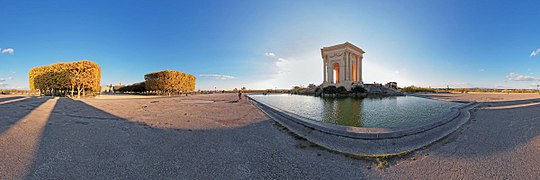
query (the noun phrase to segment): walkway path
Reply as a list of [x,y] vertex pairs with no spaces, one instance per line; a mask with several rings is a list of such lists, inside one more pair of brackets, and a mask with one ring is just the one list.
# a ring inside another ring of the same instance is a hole
[[[483,102],[487,102],[486,106],[477,109],[471,122],[452,136],[430,147],[394,161],[391,166],[378,174],[385,178],[395,178],[406,177],[420,179],[538,179],[540,175],[540,142],[540,104],[528,102],[526,99],[536,98],[540,97],[538,94],[483,94],[449,94],[444,97],[452,100],[459,99],[473,99]],[[513,106],[507,104],[527,104],[524,106]]]
[[[235,99],[235,94],[174,98],[115,100],[72,100],[65,98],[50,100],[33,98],[0,105],[0,177],[11,179],[25,178],[32,179],[144,179],[167,178],[206,179],[366,179],[537,179],[540,175],[540,105],[505,96],[495,95],[483,98],[499,98],[505,103],[495,103],[476,109],[471,122],[444,140],[424,149],[403,157],[391,159],[389,167],[381,170],[374,167],[376,163],[372,161],[352,158],[322,150],[305,141],[295,138],[267,118],[249,120],[244,117],[260,117],[247,112],[258,112],[244,100],[237,104],[230,101]],[[158,109],[174,109],[175,105],[177,109],[188,110],[177,116],[160,115]],[[218,107],[225,107],[236,114],[224,116],[228,109],[222,110]],[[530,95],[528,99],[540,99],[539,95]],[[166,118],[166,124],[157,123],[160,118]],[[204,123],[211,124],[206,129]],[[204,120],[198,123],[193,120]],[[519,106],[515,104],[529,104]]]
[[26,172],[29,166],[32,164],[33,158],[42,137],[42,133],[45,126],[57,101],[56,99],[51,99],[38,107],[14,124],[9,127],[9,129],[0,133],[0,159],[0,172],[2,172],[2,178],[5,179],[21,178]]

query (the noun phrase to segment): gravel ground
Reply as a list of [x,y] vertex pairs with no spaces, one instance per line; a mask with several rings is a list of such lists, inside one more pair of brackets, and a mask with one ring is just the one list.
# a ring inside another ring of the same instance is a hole
[[150,126],[158,128],[189,129],[209,129],[237,127],[263,120],[268,118],[245,99],[238,101],[237,97],[233,94],[216,94],[214,95],[201,95],[182,97],[166,97],[147,99],[149,98],[141,99],[134,95],[135,99],[128,99],[124,96],[116,96],[119,99],[114,98],[115,96],[109,96],[108,100],[94,99],[85,99],[84,102],[91,106],[127,120],[137,122],[142,122]]
[[434,99],[445,101],[465,101],[488,102],[504,102],[524,100],[535,99],[540,99],[540,94],[532,93],[517,93],[513,94],[499,93],[477,93],[471,92],[469,93],[449,93],[425,94],[421,94],[421,95],[429,98]]
[[[333,179],[339,177],[345,179],[362,179],[369,170],[366,166],[375,164],[371,161],[350,158],[313,147],[307,142],[295,138],[275,124],[244,99],[237,104],[229,102],[236,100],[234,95],[215,95],[213,96],[195,96],[191,97],[123,100],[103,100],[85,99],[81,101],[64,98],[46,101],[36,98],[31,98],[23,102],[0,105],[0,112],[13,112],[24,109],[33,110],[12,114],[1,113],[0,119],[2,129],[20,129],[6,137],[5,133],[0,134],[0,179],[154,179],[158,178],[173,179]],[[157,123],[154,118],[126,119],[133,116],[149,114],[141,109],[141,105],[146,105],[150,112],[161,109],[161,114],[149,113],[157,118],[161,118],[168,123]],[[34,146],[13,146],[22,142],[18,138],[28,137],[27,131],[37,131],[29,138]],[[179,112],[175,116],[162,113],[174,109],[166,106],[176,106]],[[178,107],[178,101],[184,101],[187,105]],[[45,125],[40,117],[49,117]],[[22,163],[15,157],[26,157]],[[203,123],[208,123],[208,128],[201,127]],[[201,119],[202,123],[190,123]],[[17,123],[22,118],[26,123]],[[103,110],[95,107],[112,108]],[[224,110],[217,110],[221,106]]]
[[[72,100],[67,98],[53,99],[31,97],[0,104],[0,179],[235,179],[538,179],[540,162],[540,105],[528,102],[520,106],[508,106],[506,102],[518,103],[522,100],[540,98],[537,94],[515,96],[500,94],[476,95],[446,94],[445,98],[458,100],[483,99],[491,101],[502,101],[499,106],[497,102],[474,110],[472,121],[447,138],[429,147],[405,156],[389,159],[390,166],[384,169],[370,168],[376,166],[374,161],[352,158],[310,146],[308,142],[294,137],[270,120],[244,99],[237,103],[235,94],[220,94],[183,97],[140,99],[94,99]],[[5,96],[0,96],[0,102],[4,101]]]
[[[487,103],[473,111],[473,117],[469,123],[462,128],[445,139],[431,146],[403,157],[392,160],[390,167],[377,173],[386,179],[402,178],[404,177],[416,179],[534,179],[540,179],[540,105],[536,103],[531,103],[526,100],[539,101],[540,95],[536,94],[473,94],[435,94],[427,95],[438,99],[442,96],[448,100],[473,100]],[[520,106],[508,106],[508,104],[523,104]]]

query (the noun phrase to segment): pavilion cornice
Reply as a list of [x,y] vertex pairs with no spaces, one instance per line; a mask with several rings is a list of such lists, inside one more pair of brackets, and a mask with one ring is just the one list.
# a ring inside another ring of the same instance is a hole
[[342,49],[349,48],[358,52],[361,54],[362,54],[366,53],[360,48],[348,42],[345,42],[345,43],[332,46],[326,47],[321,48],[321,51],[329,51],[338,50]]

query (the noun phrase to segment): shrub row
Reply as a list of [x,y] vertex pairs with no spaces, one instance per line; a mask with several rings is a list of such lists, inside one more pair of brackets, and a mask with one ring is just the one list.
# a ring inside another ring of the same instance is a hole
[[145,87],[146,91],[151,91],[166,92],[170,94],[172,92],[177,92],[194,91],[195,85],[196,77],[190,74],[180,72],[178,71],[167,70],[163,71],[146,74],[144,77],[145,79]]
[[401,88],[400,91],[403,92],[415,93],[418,92],[430,92],[434,93],[435,91],[435,90],[431,88],[426,88],[413,86],[409,86],[407,87]]
[[[349,93],[349,91],[347,91],[345,87],[341,86],[340,87],[332,86],[328,86],[323,88],[323,93],[328,94],[345,94]],[[360,86],[353,86],[350,92],[354,93],[366,93],[367,91],[364,87]]]
[[130,85],[119,87],[117,90],[116,88],[114,89],[115,91],[126,92],[136,92],[140,93],[141,92],[145,92],[146,90],[145,86],[145,82],[138,82],[140,83],[135,83]]
[[71,91],[71,97],[76,90],[78,98],[82,93],[86,94],[86,91],[99,92],[100,88],[101,69],[96,63],[88,60],[82,60],[77,62],[62,63],[58,63],[46,66],[34,67],[29,72],[29,86],[31,90],[38,90],[42,93],[49,93],[53,94],[57,93],[61,93],[65,94],[69,91]]

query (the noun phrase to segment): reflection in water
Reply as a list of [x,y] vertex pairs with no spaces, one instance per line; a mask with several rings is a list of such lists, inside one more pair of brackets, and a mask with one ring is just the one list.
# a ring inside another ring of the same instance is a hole
[[340,99],[340,100],[333,98],[323,98],[324,103],[323,104],[325,110],[321,111],[322,115],[326,121],[324,122],[349,126],[361,127],[362,125],[361,109],[363,101],[357,100],[352,98]]
[[252,95],[253,98],[267,104],[311,119],[318,121],[341,125],[359,127],[371,127],[390,128],[414,125],[429,121],[450,111],[451,107],[459,105],[461,103],[445,102],[416,97],[404,96],[400,96],[372,98],[354,98],[350,97],[334,98],[323,98],[308,96],[280,94],[282,95],[270,95],[266,96],[260,95]]

